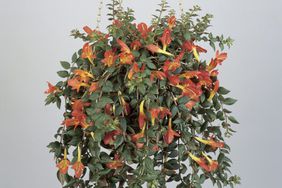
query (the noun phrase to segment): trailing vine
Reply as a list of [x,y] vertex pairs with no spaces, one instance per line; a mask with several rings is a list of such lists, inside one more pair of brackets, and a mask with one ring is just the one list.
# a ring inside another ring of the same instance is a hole
[[[124,10],[122,6],[122,0],[112,0],[107,6],[109,10],[109,19],[112,23],[107,27],[108,32],[98,31],[101,18],[102,0],[98,9],[97,28],[94,30],[87,26],[83,26],[83,32],[74,29],[70,34],[75,38],[80,38],[84,43],[81,49],[74,53],[70,61],[60,61],[63,70],[56,72],[63,79],[55,84],[48,83],[46,105],[54,103],[60,108],[62,97],[64,101],[64,111],[62,122],[55,136],[55,140],[47,146],[54,155],[58,169],[57,175],[59,180],[64,188],[93,187],[101,188],[112,187],[119,187],[140,188],[146,183],[148,188],[165,187],[171,182],[175,182],[178,188],[198,188],[208,180],[219,187],[228,185],[232,187],[240,183],[240,178],[230,172],[230,167],[232,162],[229,158],[230,148],[226,139],[231,136],[234,131],[232,124],[239,123],[226,107],[234,104],[237,100],[226,96],[231,92],[223,87],[218,77],[220,65],[226,61],[227,53],[222,51],[232,45],[233,40],[229,37],[214,35],[209,31],[212,15],[199,16],[200,7],[195,6],[179,18],[175,17],[174,10],[165,15],[169,7],[167,1],[163,0],[150,26],[145,23],[135,23],[134,11],[130,9]],[[209,44],[209,50],[216,52],[209,60],[203,59],[201,54],[208,50],[198,45],[203,43]]]

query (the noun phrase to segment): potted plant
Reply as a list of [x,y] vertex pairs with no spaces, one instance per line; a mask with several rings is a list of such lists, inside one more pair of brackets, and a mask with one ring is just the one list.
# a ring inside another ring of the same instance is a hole
[[[63,100],[65,109],[64,118],[55,135],[56,141],[51,142],[48,146],[55,157],[58,169],[57,176],[64,187],[125,187],[140,188],[145,182],[150,188],[165,187],[170,182],[176,182],[178,188],[184,187],[199,188],[207,179],[219,187],[227,185],[233,186],[239,183],[239,177],[230,173],[231,161],[228,157],[230,149],[223,137],[231,136],[234,131],[231,127],[231,123],[238,123],[226,106],[235,104],[236,100],[225,96],[230,92],[222,86],[218,78],[219,66],[227,59],[227,53],[221,51],[227,46],[231,47],[233,39],[216,36],[208,31],[212,17],[210,14],[199,16],[200,7],[195,6],[187,12],[182,12],[181,17],[177,18],[174,11],[167,11],[169,7],[166,1],[162,1],[159,8],[150,25],[145,23],[136,23],[132,9],[123,9],[120,1],[114,0],[108,5],[110,24],[106,33],[87,26],[83,27],[83,32],[76,30],[72,31],[72,36],[82,39],[84,43],[81,49],[74,53],[70,62],[64,61],[60,62],[64,70],[57,71],[62,80],[55,84],[48,83],[46,104],[56,103],[59,109]],[[215,55],[209,59],[202,58],[202,54],[213,50]]]

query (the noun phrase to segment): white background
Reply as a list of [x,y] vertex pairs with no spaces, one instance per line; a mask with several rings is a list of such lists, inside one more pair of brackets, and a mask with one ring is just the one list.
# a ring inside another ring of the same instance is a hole
[[[62,113],[53,106],[44,107],[44,91],[47,87],[46,80],[55,83],[59,79],[56,74],[60,67],[59,60],[69,60],[72,54],[84,44],[80,41],[72,39],[69,35],[70,31],[75,28],[81,29],[85,24],[94,27],[96,18],[98,1],[92,0],[5,0],[0,0],[0,53],[1,57],[0,90],[0,184],[1,188],[51,188],[61,187],[55,176],[56,171],[54,162],[46,147],[62,120]],[[229,52],[229,57],[221,68],[221,83],[227,88],[232,90],[231,96],[240,100],[232,109],[236,117],[242,124],[233,126],[239,133],[227,141],[232,147],[233,172],[241,176],[242,182],[241,188],[282,188],[281,177],[282,160],[281,142],[282,124],[281,126],[282,84],[281,72],[282,68],[281,56],[282,44],[282,1],[278,0],[232,0],[204,0],[192,1],[185,1],[185,9],[191,8],[193,4],[200,4],[204,11],[215,14],[212,31],[219,34],[231,35],[235,40],[234,46]],[[137,21],[149,21],[153,12],[160,0],[126,0],[125,4],[135,9]],[[103,29],[108,23],[105,17],[103,17]],[[177,7],[177,1],[171,1],[172,7]],[[206,188],[211,186],[206,184]]]

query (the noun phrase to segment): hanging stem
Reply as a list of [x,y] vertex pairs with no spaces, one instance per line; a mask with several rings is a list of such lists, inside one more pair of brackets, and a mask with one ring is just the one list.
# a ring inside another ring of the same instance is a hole
[[184,4],[183,0],[179,0],[179,7],[181,15],[181,16],[184,15]]
[[160,22],[162,15],[165,10],[166,4],[167,6],[167,1],[166,0],[162,0],[161,3],[161,9],[159,13],[159,15],[157,21],[155,25],[158,25]]
[[102,10],[103,6],[103,0],[100,0],[98,8],[98,12],[96,22],[97,26],[96,24],[96,29],[99,30],[101,21]]

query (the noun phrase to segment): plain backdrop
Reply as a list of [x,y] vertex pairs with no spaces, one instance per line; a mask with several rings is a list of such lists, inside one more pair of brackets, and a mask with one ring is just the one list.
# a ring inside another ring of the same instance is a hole
[[[69,35],[72,29],[77,28],[81,30],[84,25],[95,26],[97,11],[98,0],[0,0],[0,85],[0,119],[1,123],[0,138],[0,188],[57,188],[61,187],[55,176],[56,169],[52,155],[48,153],[46,146],[53,139],[53,135],[62,121],[62,113],[53,106],[44,107],[45,96],[43,92],[47,87],[46,80],[54,83],[59,80],[56,73],[60,68],[59,61],[64,59],[68,61],[73,53],[83,45],[82,41],[72,39]],[[218,34],[222,33],[235,39],[234,47],[230,49],[228,59],[220,69],[221,84],[232,91],[229,95],[240,100],[232,109],[241,125],[234,125],[234,129],[238,131],[232,138],[226,140],[232,148],[231,157],[234,163],[232,167],[233,173],[241,176],[242,182],[241,188],[282,188],[281,176],[282,160],[281,141],[282,127],[281,123],[282,89],[282,79],[281,75],[282,67],[281,57],[282,43],[282,0],[187,0],[185,4],[185,9],[191,8],[195,4],[199,4],[205,12],[213,13],[215,17],[213,23],[212,31]],[[138,22],[149,21],[160,0],[124,0],[125,5],[134,8]],[[102,29],[109,23],[104,15],[102,19]],[[171,5],[177,9],[177,1],[170,0]],[[209,183],[204,188],[212,187]]]

